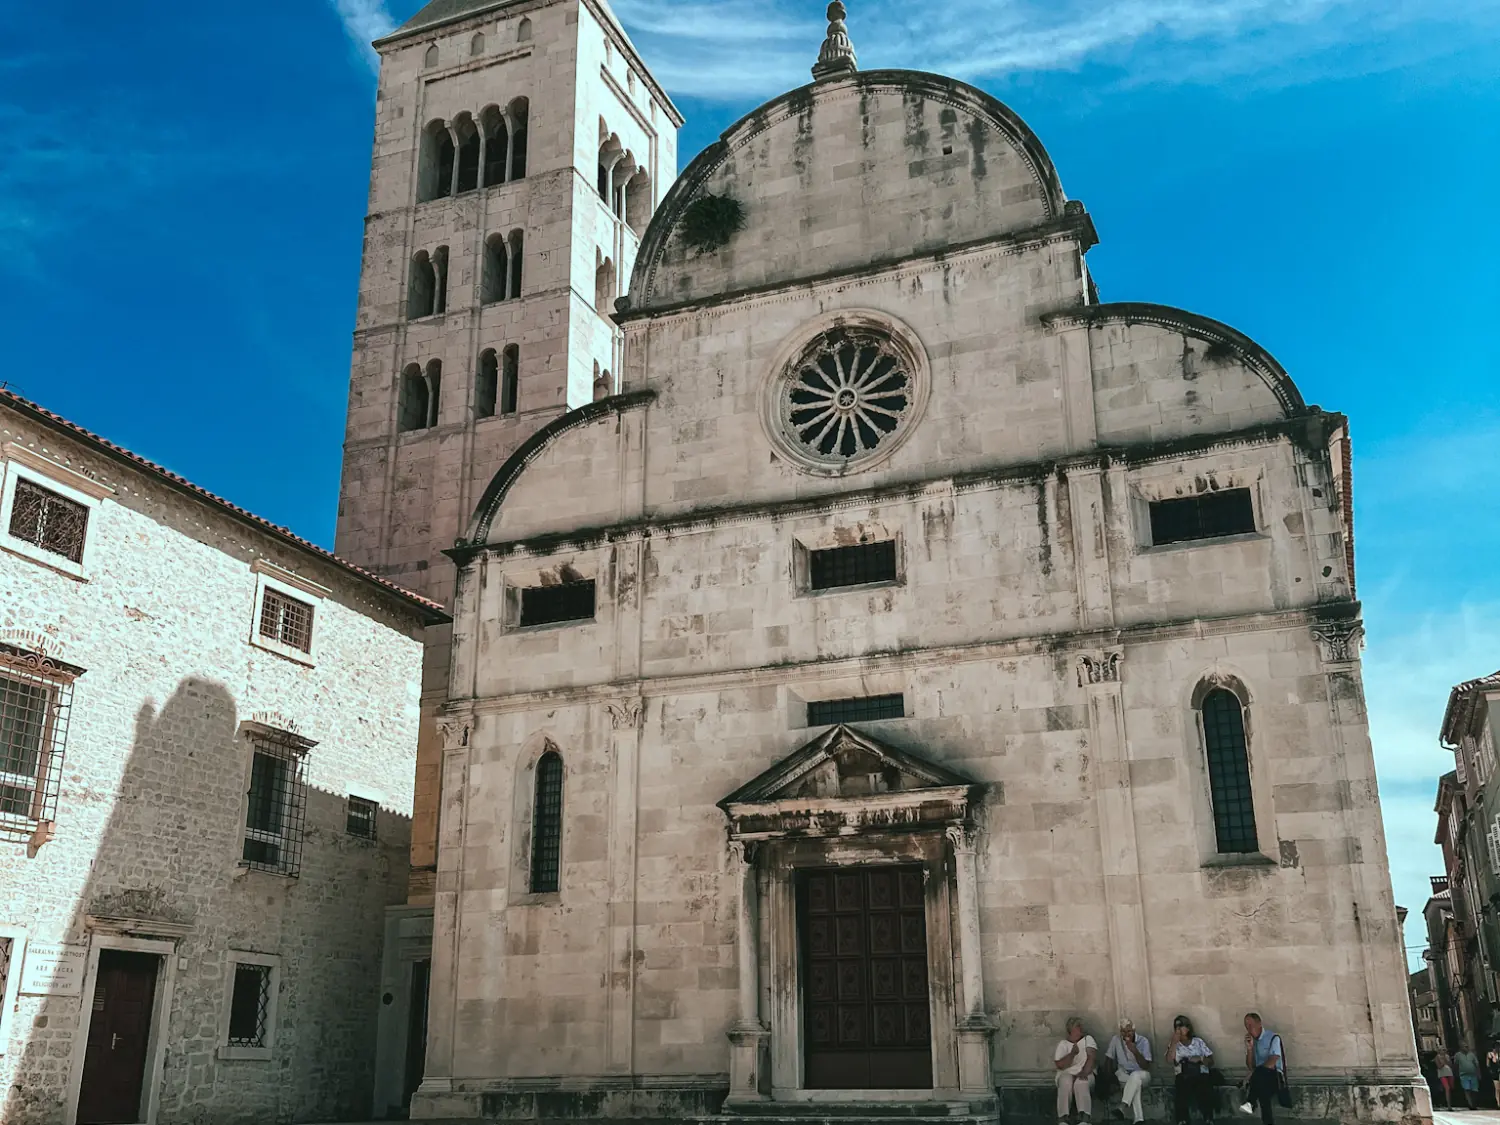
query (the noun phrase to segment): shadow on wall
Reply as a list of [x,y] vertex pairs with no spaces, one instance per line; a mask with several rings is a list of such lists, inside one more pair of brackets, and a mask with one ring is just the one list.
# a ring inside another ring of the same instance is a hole
[[[164,1057],[157,1081],[158,1121],[216,1125],[369,1118],[384,907],[404,900],[409,819],[381,809],[375,841],[347,835],[345,797],[307,787],[300,876],[293,878],[241,868],[251,746],[238,735],[240,718],[234,698],[220,683],[187,677],[158,711],[149,702],[137,712],[133,745],[64,941],[108,948],[126,927],[157,941],[181,934],[169,955],[154,955],[156,996],[170,978],[172,1002],[163,1027],[150,1029],[153,1046],[164,1032]],[[84,1064],[81,1022],[89,1007],[99,1021],[100,997],[42,997],[39,1009],[22,1004],[9,1041],[20,1058],[0,1116],[7,1125],[60,1125],[70,1084]],[[227,1029],[231,951],[280,958],[273,1046],[267,1059],[219,1058]],[[84,858],[59,846],[91,809],[111,802],[109,784],[96,788],[84,779],[108,776],[76,728],[61,792],[55,841],[40,849],[31,878],[52,880],[39,898],[73,885]],[[107,1077],[116,1101],[131,1099],[128,1075]],[[146,1085],[151,1086],[155,1058],[142,1047]],[[25,920],[35,933],[47,926],[48,918]],[[81,689],[74,710],[88,705]]]

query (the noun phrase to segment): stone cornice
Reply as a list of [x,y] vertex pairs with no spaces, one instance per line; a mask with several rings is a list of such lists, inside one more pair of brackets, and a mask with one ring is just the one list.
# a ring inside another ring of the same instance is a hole
[[452,715],[494,714],[616,701],[625,696],[655,696],[706,692],[732,687],[779,685],[793,680],[842,679],[908,669],[1000,660],[1062,652],[1079,655],[1136,645],[1239,634],[1311,629],[1321,623],[1359,617],[1360,603],[1349,601],[1293,609],[1230,615],[1218,618],[1184,618],[1173,621],[1095,630],[1061,630],[1050,633],[872,653],[854,657],[792,661],[770,666],[760,665],[605,682],[595,685],[525,692],[487,698],[453,700],[444,711]]

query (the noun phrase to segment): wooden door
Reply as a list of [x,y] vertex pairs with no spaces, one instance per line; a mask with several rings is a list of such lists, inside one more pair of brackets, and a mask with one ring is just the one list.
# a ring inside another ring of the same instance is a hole
[[156,955],[107,949],[100,952],[79,1099],[77,1121],[80,1125],[122,1125],[142,1121],[142,1097],[160,957]]
[[805,870],[798,881],[804,1004],[805,1086],[812,1089],[919,1089],[932,1087],[932,1075],[923,870],[918,866]]

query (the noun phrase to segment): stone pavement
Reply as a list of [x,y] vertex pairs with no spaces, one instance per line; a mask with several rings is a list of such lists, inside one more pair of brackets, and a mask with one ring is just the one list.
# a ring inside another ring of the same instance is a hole
[[1461,1109],[1457,1110],[1435,1109],[1433,1115],[1434,1125],[1500,1125],[1500,1111],[1487,1109],[1471,1110]]

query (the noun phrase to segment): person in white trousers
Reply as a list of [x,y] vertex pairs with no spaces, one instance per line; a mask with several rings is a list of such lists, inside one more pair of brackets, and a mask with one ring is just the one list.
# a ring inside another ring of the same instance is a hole
[[1058,1043],[1054,1053],[1057,1087],[1057,1118],[1060,1123],[1068,1122],[1071,1105],[1076,1103],[1080,1123],[1090,1123],[1092,1106],[1092,1090],[1097,1062],[1097,1044],[1094,1038],[1086,1033],[1080,1017],[1072,1016],[1067,1020],[1065,1038]]
[[1141,1097],[1141,1089],[1149,1083],[1151,1077],[1152,1049],[1148,1038],[1136,1031],[1132,1020],[1127,1018],[1120,1021],[1117,1034],[1110,1041],[1105,1053],[1106,1057],[1113,1065],[1121,1085],[1120,1104],[1122,1108],[1114,1111],[1117,1116],[1123,1117],[1122,1109],[1130,1112],[1132,1122],[1139,1124],[1144,1121]]

